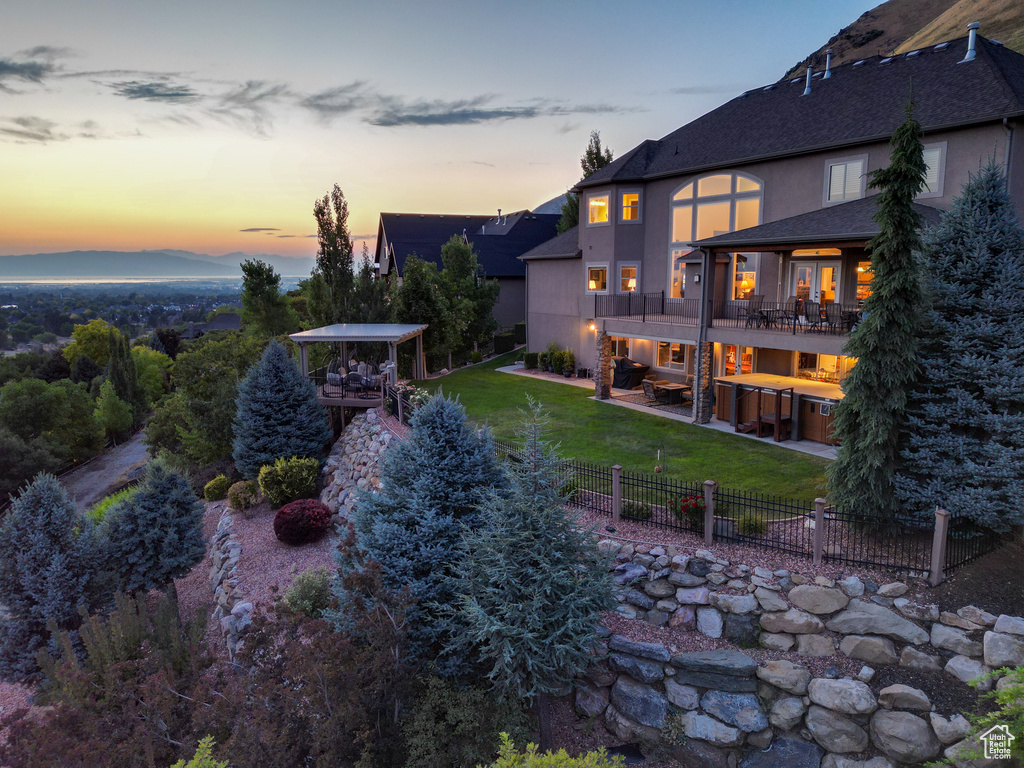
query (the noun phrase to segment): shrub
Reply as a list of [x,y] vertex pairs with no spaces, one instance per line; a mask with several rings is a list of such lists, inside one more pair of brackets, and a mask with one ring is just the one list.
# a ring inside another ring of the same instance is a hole
[[538,353],[538,364],[541,370],[547,370],[550,363],[550,357],[546,351]]
[[275,508],[287,503],[300,499],[313,497],[316,492],[316,484],[320,466],[317,458],[293,456],[289,458],[278,458],[274,463],[262,467],[259,473],[259,488]]
[[325,566],[320,566],[305,571],[298,575],[285,593],[283,600],[292,610],[317,620],[329,606],[332,598],[331,583],[332,575],[330,570]]
[[140,485],[135,485],[120,490],[107,496],[98,502],[89,509],[86,514],[93,522],[98,524],[103,522],[112,508],[116,505],[126,501],[134,496],[139,491]]
[[316,500],[302,499],[287,504],[281,507],[275,515],[274,524],[275,536],[284,543],[292,545],[300,545],[317,540],[331,527],[331,513],[328,507]]
[[501,354],[512,351],[515,345],[515,342],[513,334],[509,332],[496,334],[493,338],[494,340],[494,348],[495,354]]
[[571,370],[575,369],[576,358],[573,350],[571,348],[564,351],[563,370]]
[[226,475],[220,474],[211,480],[205,485],[203,490],[204,496],[207,501],[219,501],[225,499],[231,486],[231,481]]
[[752,536],[756,536],[764,534],[767,530],[768,525],[766,520],[763,516],[752,513],[745,513],[736,519],[736,529],[741,535]]
[[702,523],[705,510],[705,504],[702,496],[691,496],[669,501],[668,508],[678,520],[682,520],[686,518],[695,523]]
[[527,328],[525,322],[519,322],[514,325],[513,331],[516,344],[525,344],[527,340]]
[[566,354],[564,350],[557,350],[551,357],[551,365],[556,373],[560,373],[565,368],[566,360]]
[[498,760],[489,766],[489,768],[618,768],[624,764],[619,756],[609,757],[603,749],[587,753],[578,757],[570,757],[563,748],[556,752],[538,753],[536,745],[529,744],[525,752],[517,751],[507,734],[502,733]]
[[482,362],[483,358],[483,354],[478,350],[474,350],[471,354],[471,363],[476,364]]
[[622,501],[622,506],[621,513],[623,517],[634,519],[646,520],[652,518],[652,512],[651,505],[627,499]]
[[208,736],[199,741],[195,756],[189,761],[180,760],[170,768],[228,768],[228,761],[223,762],[214,760],[212,756],[212,750],[214,743],[213,737]]
[[534,352],[525,352],[523,358],[524,368],[528,370],[536,369],[538,366],[538,353]]
[[255,482],[250,480],[246,480],[237,482],[230,487],[227,493],[227,497],[231,508],[239,511],[243,511],[248,509],[257,503],[258,497],[258,490]]

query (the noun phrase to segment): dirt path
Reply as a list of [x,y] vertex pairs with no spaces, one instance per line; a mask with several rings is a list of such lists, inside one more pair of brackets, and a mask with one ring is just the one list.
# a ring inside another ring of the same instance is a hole
[[60,481],[75,501],[79,509],[84,510],[104,497],[110,491],[125,483],[129,471],[144,464],[148,459],[147,447],[143,441],[143,432],[139,431],[129,440],[97,457],[81,467],[63,476]]

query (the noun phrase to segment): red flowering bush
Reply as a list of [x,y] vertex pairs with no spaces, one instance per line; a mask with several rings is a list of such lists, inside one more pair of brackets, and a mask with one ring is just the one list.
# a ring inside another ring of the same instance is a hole
[[688,519],[693,523],[698,524],[702,523],[705,511],[705,503],[702,496],[690,496],[668,501],[668,508],[678,520]]
[[317,500],[301,499],[284,505],[277,512],[274,519],[274,531],[277,538],[284,543],[291,545],[300,545],[319,539],[331,526],[331,513],[328,507]]

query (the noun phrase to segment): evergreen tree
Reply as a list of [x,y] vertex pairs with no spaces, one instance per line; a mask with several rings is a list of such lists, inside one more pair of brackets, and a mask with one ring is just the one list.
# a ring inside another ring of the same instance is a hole
[[923,185],[925,173],[920,128],[908,104],[906,120],[895,131],[890,142],[890,166],[871,173],[871,186],[880,189],[874,218],[881,231],[868,243],[874,275],[871,294],[863,304],[864,316],[843,348],[843,354],[859,360],[843,383],[844,394],[835,411],[833,434],[840,444],[837,458],[828,469],[830,498],[842,512],[875,514],[891,517],[901,512],[891,480],[898,468],[900,436],[904,427],[907,397],[917,377],[916,337],[921,307],[920,275],[915,252],[920,249],[920,216],[913,204]]
[[242,262],[243,284],[241,296],[242,310],[241,319],[247,330],[262,338],[278,336],[296,330],[298,326],[298,319],[281,290],[281,277],[269,264],[257,259],[249,259]]
[[331,436],[325,409],[318,401],[315,386],[303,376],[283,346],[274,339],[267,347],[262,357],[239,385],[234,426],[233,453],[236,466],[245,478],[255,478],[261,467],[283,457],[320,457]]
[[312,277],[307,283],[308,295],[308,309],[314,324],[321,326],[353,320],[351,302],[354,278],[353,261],[353,247],[348,227],[348,204],[340,187],[335,183],[332,191],[314,204],[314,217],[316,221],[319,245]]
[[[414,413],[410,438],[395,444],[382,456],[380,491],[359,496],[353,521],[358,535],[359,544],[368,559],[379,564],[385,584],[407,585],[416,604],[409,612],[411,657],[421,662],[434,663],[439,673],[448,676],[465,671],[468,654],[456,648],[453,640],[462,630],[458,623],[442,617],[442,607],[453,600],[448,570],[458,557],[463,532],[479,526],[478,504],[485,493],[504,484],[489,434],[475,429],[467,420],[462,405],[438,393]],[[332,616],[337,625],[346,625],[345,607],[351,598],[337,582],[335,590],[343,607]],[[352,564],[339,557],[339,567],[351,570]]]
[[141,424],[149,408],[149,402],[144,389],[140,386],[135,361],[130,352],[127,338],[120,334],[115,336],[115,329],[111,328],[109,335],[110,354],[107,369],[107,380],[113,384],[115,395],[131,407],[133,425]]
[[167,354],[167,350],[162,341],[158,332],[154,331],[150,339],[149,347],[152,349],[163,354]]
[[[584,179],[611,162],[614,156],[610,149],[602,148],[599,132],[592,130],[588,145],[581,159],[581,166]],[[579,195],[568,190],[566,194],[566,201],[561,208],[561,218],[557,226],[557,230],[560,234],[579,224]]]
[[469,629],[460,639],[466,644],[475,644],[492,682],[509,699],[535,701],[539,713],[541,749],[552,749],[549,699],[585,671],[591,662],[602,612],[612,606],[608,565],[596,548],[594,536],[566,506],[566,478],[553,448],[544,438],[545,423],[539,405],[531,403],[529,416],[520,433],[524,447],[523,461],[508,465],[509,492],[491,493],[481,507],[479,527],[464,534],[462,554],[456,561],[452,591],[457,595],[456,614]]
[[176,578],[186,575],[206,555],[203,528],[204,506],[195,495],[185,477],[164,467],[161,462],[152,462],[139,491],[117,507],[104,523],[108,534],[110,562],[117,576],[120,589],[135,592],[166,588]]
[[88,386],[96,377],[103,375],[103,370],[92,358],[87,355],[81,355],[76,360],[72,367],[71,380],[76,383],[83,383]]
[[116,395],[112,382],[108,380],[100,386],[100,393],[96,403],[94,418],[103,430],[109,440],[115,443],[129,434],[133,421],[131,406]]
[[1024,271],[1024,235],[1006,187],[1006,178],[1001,168],[992,161],[971,178],[938,227],[925,238],[923,257],[925,295],[920,356],[921,374],[908,406],[906,446],[902,452],[903,470],[896,480],[900,498],[910,510],[928,519],[938,507],[999,531],[1024,522],[1024,473],[1024,316],[1020,311],[1019,286],[1006,277]]
[[54,475],[44,473],[37,476],[13,503],[0,528],[0,597],[8,613],[0,615],[0,677],[7,680],[23,678],[36,672],[35,653],[47,644],[51,628],[74,631],[80,624],[79,606],[94,607],[99,597],[97,570],[101,550],[91,522],[76,510],[74,503]]

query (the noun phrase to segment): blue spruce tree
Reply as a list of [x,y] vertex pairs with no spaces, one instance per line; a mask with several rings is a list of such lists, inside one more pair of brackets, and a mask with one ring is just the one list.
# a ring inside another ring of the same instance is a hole
[[535,702],[540,726],[541,749],[552,749],[549,697],[564,689],[592,663],[602,611],[610,609],[612,588],[607,560],[598,552],[594,536],[566,506],[566,477],[552,446],[544,438],[545,421],[538,405],[531,403],[530,416],[521,430],[524,452],[523,460],[508,466],[510,489],[504,493],[490,493],[481,508],[481,525],[465,534],[452,588],[457,596],[455,616],[469,629],[455,638],[463,645],[475,645],[491,681],[505,697]]
[[38,650],[46,646],[52,628],[73,631],[80,625],[79,605],[91,609],[101,599],[99,573],[101,549],[91,522],[76,510],[74,504],[56,478],[50,474],[39,474],[13,503],[0,528],[0,599],[9,614],[0,620],[0,678],[11,680],[20,679],[38,672],[35,657]]
[[1008,193],[1003,168],[991,162],[971,178],[940,224],[925,240],[923,254],[925,304],[919,358],[922,373],[908,405],[907,440],[902,454],[903,471],[895,480],[900,497],[909,510],[928,519],[938,507],[992,529],[1005,530],[1024,521],[1024,364],[1024,314],[1018,285],[1009,276],[1024,272],[1024,235]]
[[[466,670],[466,653],[453,651],[453,639],[462,629],[443,617],[443,608],[454,600],[449,584],[450,568],[456,560],[464,531],[475,529],[479,523],[479,504],[485,493],[503,485],[503,475],[497,463],[489,434],[470,425],[460,404],[438,393],[414,413],[410,438],[393,444],[382,457],[381,486],[377,493],[360,495],[353,520],[365,558],[379,563],[385,583],[397,589],[407,585],[415,604],[408,617],[410,628],[410,652],[415,659],[433,665],[438,673],[449,677]],[[342,606],[332,617],[338,625],[345,625],[345,607],[348,597],[339,585],[335,588]],[[341,569],[352,568],[352,564],[338,559]]]
[[203,528],[204,508],[183,476],[166,468],[159,462],[152,462],[140,489],[129,499],[117,507],[104,523],[109,541],[108,549],[112,570],[116,571],[119,588],[128,591],[146,591],[173,586],[173,579],[186,575],[205,555]]
[[275,340],[269,344],[260,360],[252,368],[238,387],[237,408],[234,424],[233,455],[236,466],[245,478],[256,478],[261,467],[283,457],[320,457],[331,437],[326,412],[317,399],[315,386],[303,376],[283,346]]

